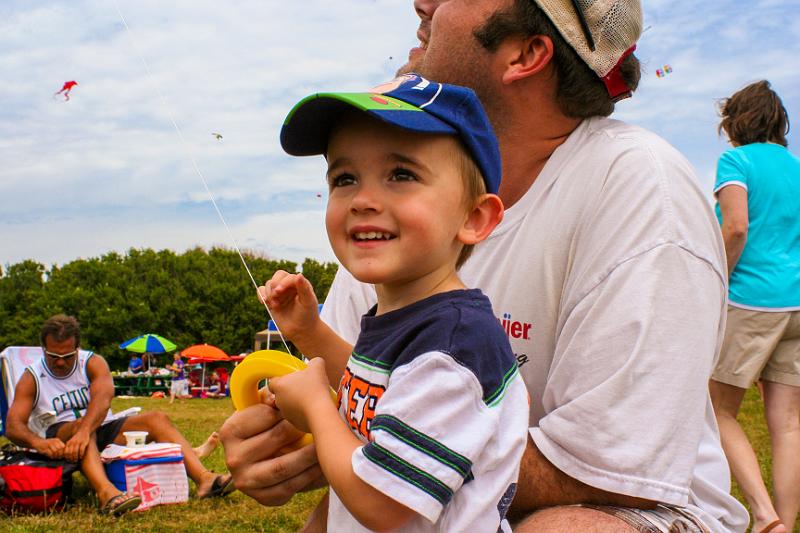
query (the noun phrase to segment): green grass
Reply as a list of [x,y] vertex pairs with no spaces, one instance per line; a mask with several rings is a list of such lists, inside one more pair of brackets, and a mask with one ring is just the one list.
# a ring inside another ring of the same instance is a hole
[[[239,531],[279,533],[298,531],[324,491],[297,495],[285,506],[278,508],[267,508],[238,492],[221,499],[201,500],[194,499],[194,486],[190,481],[190,500],[186,504],[159,506],[142,513],[130,513],[117,519],[98,514],[96,499],[81,475],[76,473],[74,493],[76,504],[65,511],[44,516],[0,516],[0,531],[17,532],[47,532],[63,530],[106,533],[110,531],[127,533],[164,532],[207,533],[217,531],[233,532]],[[115,412],[133,406],[140,406],[146,411],[156,410],[166,412],[191,443],[198,445],[220,426],[233,410],[230,399],[215,400],[207,399],[178,400],[171,406],[167,400],[146,398],[126,399],[115,398],[112,407]],[[756,390],[752,388],[747,393],[740,413],[739,420],[758,454],[765,482],[771,487],[771,462],[769,436],[763,414],[763,406]],[[208,469],[219,472],[226,471],[222,451],[220,446],[214,453],[203,461]],[[740,501],[744,501],[740,490],[734,481],[732,492]],[[800,533],[800,525],[793,530]]]
[[[277,508],[265,507],[237,491],[227,497],[202,500],[196,500],[194,484],[190,481],[190,501],[184,504],[159,506],[144,512],[129,513],[117,519],[98,514],[96,499],[82,475],[75,474],[73,495],[77,502],[65,511],[43,515],[0,516],[0,532],[49,532],[58,531],[143,533],[148,532],[183,532],[200,533],[241,531],[278,533],[298,531],[322,495],[323,491],[297,495],[288,505]],[[113,399],[112,410],[119,411],[135,405],[146,411],[162,411],[168,413],[175,424],[193,445],[199,445],[234,411],[229,399],[204,399],[178,400],[170,406],[167,399],[141,398],[131,399]],[[211,471],[226,472],[221,446],[202,462]]]

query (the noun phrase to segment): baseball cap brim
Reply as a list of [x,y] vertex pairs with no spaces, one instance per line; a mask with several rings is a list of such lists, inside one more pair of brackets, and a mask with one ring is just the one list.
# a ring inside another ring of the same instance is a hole
[[364,112],[384,122],[409,131],[437,134],[459,135],[457,129],[420,108],[390,96],[372,93],[318,93],[306,97],[294,106],[286,118],[280,133],[280,141],[283,148],[288,154],[297,156],[324,154],[327,150],[328,141],[331,130],[345,111],[354,109]]

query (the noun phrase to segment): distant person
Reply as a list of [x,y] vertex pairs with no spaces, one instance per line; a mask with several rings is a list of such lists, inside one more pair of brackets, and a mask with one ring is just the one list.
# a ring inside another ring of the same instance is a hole
[[141,358],[138,354],[133,354],[131,357],[128,368],[128,371],[133,374],[139,374],[143,372],[143,362]]
[[[727,324],[721,354],[709,384],[724,447],[732,472],[753,512],[753,531],[781,533],[792,530],[800,507],[800,159],[788,151],[789,118],[779,96],[772,90],[768,81],[763,80],[747,86],[721,102],[719,132],[724,131],[733,147],[720,156],[714,190],[726,251],[729,279],[729,300]],[[736,419],[746,389],[759,379],[762,383],[766,420],[771,434],[774,505],[765,486],[754,451]]]
[[185,369],[185,364],[182,359],[180,352],[176,352],[173,356],[173,363],[167,367],[173,373],[170,388],[170,404],[174,403],[175,397],[184,398],[187,394],[188,386]]
[[220,397],[225,395],[224,388],[220,377],[216,371],[213,371],[210,375],[208,381],[208,386],[206,392],[206,397]]
[[155,365],[155,355],[149,352],[144,352],[142,356],[143,366],[143,372],[150,372]]
[[[134,509],[141,503],[141,498],[133,493],[122,493],[109,481],[100,458],[100,450],[112,443],[123,445],[127,442],[123,434],[127,431],[148,431],[148,441],[178,443],[182,448],[187,475],[196,483],[198,498],[225,495],[234,490],[231,476],[216,474],[205,469],[189,443],[172,423],[167,415],[161,412],[151,412],[114,419],[109,408],[115,391],[107,362],[98,354],[80,349],[80,329],[76,318],[64,315],[55,315],[45,321],[40,332],[40,339],[43,351],[42,358],[27,368],[17,384],[14,399],[7,416],[7,437],[16,444],[30,448],[51,458],[77,462],[98,498],[101,511],[117,516]],[[27,428],[30,416],[39,417],[48,411],[54,415],[55,423],[48,427],[43,438]]]

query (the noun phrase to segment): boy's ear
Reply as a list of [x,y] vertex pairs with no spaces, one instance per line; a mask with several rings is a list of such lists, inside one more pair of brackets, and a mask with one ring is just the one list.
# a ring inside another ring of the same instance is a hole
[[458,238],[464,245],[473,245],[485,239],[491,232],[501,221],[503,217],[504,209],[501,199],[496,194],[483,194],[477,201],[475,205],[467,214],[467,216],[458,234]]

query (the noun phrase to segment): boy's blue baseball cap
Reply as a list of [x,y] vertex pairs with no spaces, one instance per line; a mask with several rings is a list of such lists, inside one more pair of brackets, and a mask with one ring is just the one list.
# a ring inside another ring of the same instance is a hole
[[497,194],[501,178],[501,163],[497,140],[487,116],[475,93],[468,88],[434,82],[414,74],[407,74],[365,93],[319,93],[308,96],[295,105],[286,118],[280,134],[282,148],[290,155],[317,155],[326,153],[330,132],[344,111],[355,108],[391,125],[410,131],[458,136],[480,169],[488,192]]

